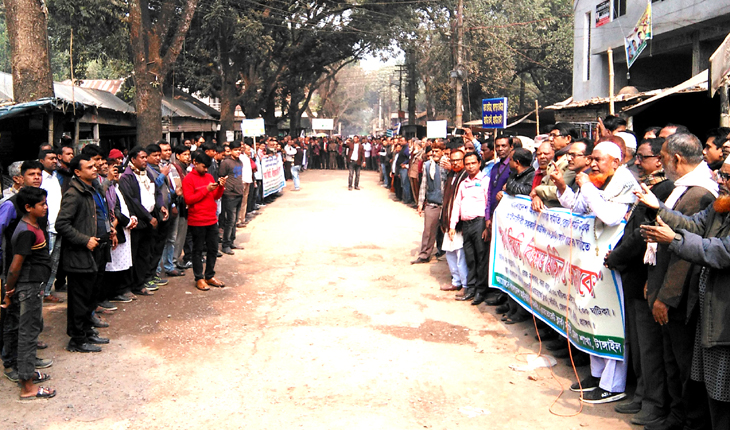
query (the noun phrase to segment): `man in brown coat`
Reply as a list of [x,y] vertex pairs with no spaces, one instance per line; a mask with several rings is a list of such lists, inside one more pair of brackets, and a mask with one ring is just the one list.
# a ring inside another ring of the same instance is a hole
[[348,139],[346,143],[346,150],[345,159],[348,165],[349,172],[348,179],[348,190],[352,190],[353,186],[353,175],[354,177],[354,188],[359,191],[359,180],[361,167],[363,167],[365,163],[365,151],[364,147],[361,143],[359,137],[356,136],[352,139]]

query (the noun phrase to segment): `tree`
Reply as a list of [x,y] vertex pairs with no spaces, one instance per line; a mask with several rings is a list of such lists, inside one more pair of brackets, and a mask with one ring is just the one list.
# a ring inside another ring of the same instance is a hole
[[11,66],[13,78],[13,90],[15,102],[19,103],[32,101],[41,98],[54,96],[53,83],[50,65],[48,41],[46,9],[40,0],[4,0],[7,31],[10,43],[11,61]]
[[162,121],[161,106],[164,82],[181,50],[183,42],[193,17],[198,0],[181,0],[181,4],[174,0],[155,1],[141,0],[129,0],[129,30],[135,77],[135,107],[137,114],[137,142],[141,144],[150,143],[162,137]]

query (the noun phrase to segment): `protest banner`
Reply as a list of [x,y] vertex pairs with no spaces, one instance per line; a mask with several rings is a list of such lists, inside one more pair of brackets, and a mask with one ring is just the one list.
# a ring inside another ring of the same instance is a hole
[[628,68],[630,68],[646,47],[649,39],[652,39],[652,11],[651,4],[649,1],[645,10],[633,30],[624,40]]
[[495,98],[493,99],[483,99],[482,104],[482,110],[483,128],[506,128],[508,105],[508,98]]
[[492,286],[503,291],[536,316],[568,339],[577,348],[587,353],[606,358],[624,360],[624,319],[622,286],[619,274],[604,267],[603,262],[606,253],[613,248],[623,235],[624,223],[612,227],[606,226],[593,216],[572,214],[568,209],[554,208],[541,213],[532,211],[530,199],[524,196],[511,197],[505,194],[493,215],[489,273]]
[[283,168],[283,163],[280,156],[275,155],[273,156],[265,157],[262,159],[263,181],[263,194],[264,198],[280,191],[285,187],[285,178]]
[[260,136],[265,135],[265,124],[263,118],[257,118],[255,119],[243,119],[241,124],[241,128],[243,136],[252,137],[256,137]]
[[438,121],[427,121],[427,138],[432,139],[439,138],[443,139],[447,137],[447,120],[440,120]]

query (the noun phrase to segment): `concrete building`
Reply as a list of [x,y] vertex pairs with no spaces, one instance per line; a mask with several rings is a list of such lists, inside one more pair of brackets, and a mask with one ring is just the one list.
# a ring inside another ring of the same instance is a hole
[[[574,8],[574,50],[573,101],[578,102],[597,97],[609,97],[609,74],[607,50],[613,48],[615,75],[614,83],[616,93],[623,87],[633,86],[640,92],[672,87],[688,80],[708,67],[708,60],[730,31],[730,2],[726,0],[652,0],[653,38],[628,71],[623,38],[631,33],[647,6],[646,1],[612,0],[576,0]],[[608,16],[602,25],[597,25],[597,18],[608,7]]]

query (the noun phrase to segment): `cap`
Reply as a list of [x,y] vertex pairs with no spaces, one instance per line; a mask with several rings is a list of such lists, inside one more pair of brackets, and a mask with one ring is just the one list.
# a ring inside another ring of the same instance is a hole
[[637,147],[637,143],[636,138],[632,134],[625,132],[618,132],[613,134],[617,136],[621,137],[624,141],[626,148],[629,148],[635,151],[636,151]]
[[619,147],[615,143],[608,141],[603,141],[594,147],[593,152],[598,151],[603,154],[607,154],[618,160],[622,159],[621,151]]

